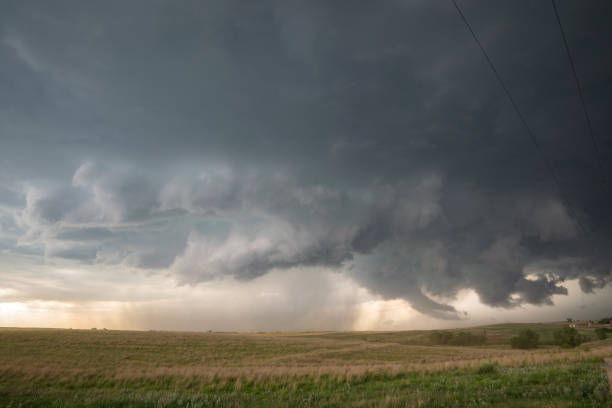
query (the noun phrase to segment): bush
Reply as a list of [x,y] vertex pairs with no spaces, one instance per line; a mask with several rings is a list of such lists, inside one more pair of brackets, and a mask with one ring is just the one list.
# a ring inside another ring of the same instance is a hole
[[529,349],[538,347],[539,339],[539,335],[534,331],[530,329],[524,329],[516,336],[511,338],[510,341],[511,347],[515,349]]
[[605,328],[598,328],[594,331],[597,336],[599,340],[604,340],[607,338],[607,334],[608,330]]
[[493,374],[497,373],[498,369],[498,363],[489,362],[488,363],[484,363],[480,365],[477,369],[477,374]]
[[555,344],[562,348],[572,348],[576,347],[582,343],[582,339],[576,328],[565,327],[554,332],[554,338]]
[[472,345],[481,345],[485,343],[486,339],[485,335],[480,335],[474,334],[467,332],[459,332],[450,338],[448,344],[453,345],[467,346]]
[[433,344],[448,344],[451,339],[453,336],[451,332],[445,331],[441,332],[439,331],[435,331],[430,334],[430,338]]
[[612,318],[610,317],[605,317],[607,318],[603,318],[598,321],[599,324],[610,324],[612,320]]
[[430,334],[430,339],[433,344],[444,344],[461,346],[480,345],[484,344],[486,341],[486,336],[483,334],[473,334],[469,332],[459,332],[455,334],[451,332],[447,331],[435,331]]

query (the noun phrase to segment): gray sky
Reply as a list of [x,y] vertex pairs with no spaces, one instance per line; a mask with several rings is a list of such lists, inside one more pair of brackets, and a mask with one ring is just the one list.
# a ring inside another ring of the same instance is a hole
[[368,2],[286,1],[150,1],[139,2],[7,1],[0,9],[0,325],[108,326],[142,328],[257,330],[446,327],[488,322],[492,314],[507,320],[544,320],[612,315],[611,272],[612,196],[610,182],[612,67],[612,4],[605,1],[577,2],[558,0],[558,8],[584,92],[599,151],[594,150],[552,7],[549,2],[458,1],[497,67],[560,180],[557,186],[451,2],[405,1]]

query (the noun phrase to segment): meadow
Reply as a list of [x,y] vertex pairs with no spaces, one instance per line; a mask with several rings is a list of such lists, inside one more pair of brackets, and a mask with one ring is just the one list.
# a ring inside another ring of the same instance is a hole
[[[450,331],[482,336],[483,344],[459,346],[434,344],[430,331],[374,332],[265,333],[258,334],[4,328],[0,329],[0,407],[186,407],[267,406],[454,407],[612,407],[612,402],[603,359],[612,356],[612,339],[596,340],[591,327],[580,331],[591,340],[574,349],[560,349],[552,344],[553,332],[564,324],[506,324]],[[539,333],[542,346],[533,350],[515,350],[510,348],[508,339],[527,327]]]

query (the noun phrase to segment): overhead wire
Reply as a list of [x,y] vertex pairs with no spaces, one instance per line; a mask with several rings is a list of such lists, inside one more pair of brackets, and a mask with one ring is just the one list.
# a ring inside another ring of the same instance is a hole
[[575,82],[584,115],[586,120],[589,133],[598,163],[601,169],[603,169],[603,165],[601,156],[601,152],[598,145],[597,139],[594,132],[592,123],[585,101],[581,84],[575,67],[574,60],[571,53],[563,26],[558,11],[555,0],[551,0],[554,12],[561,34],[572,72]]
[[[543,149],[519,108],[502,78],[478,37],[458,4],[455,0],[451,0],[458,13],[471,34],[474,40],[482,52],[491,69],[520,120],[528,135],[532,143],[538,152],[541,159],[548,171],[554,183],[560,194],[563,192],[562,186],[558,176],[552,164],[548,159]],[[567,209],[570,215],[579,227],[582,232],[586,235],[587,231],[585,227],[570,205],[566,203]]]

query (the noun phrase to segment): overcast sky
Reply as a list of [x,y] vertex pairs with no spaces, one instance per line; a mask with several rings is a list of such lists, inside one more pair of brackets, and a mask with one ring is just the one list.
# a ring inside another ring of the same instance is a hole
[[612,121],[612,3],[603,0],[584,2],[557,0],[558,8],[594,130],[591,138],[551,2],[458,1],[530,126],[546,158],[541,157],[451,1],[396,0],[366,1],[6,1],[0,6],[0,325],[218,330],[397,329],[463,326],[490,322],[598,318],[612,314],[612,170],[610,162]]

